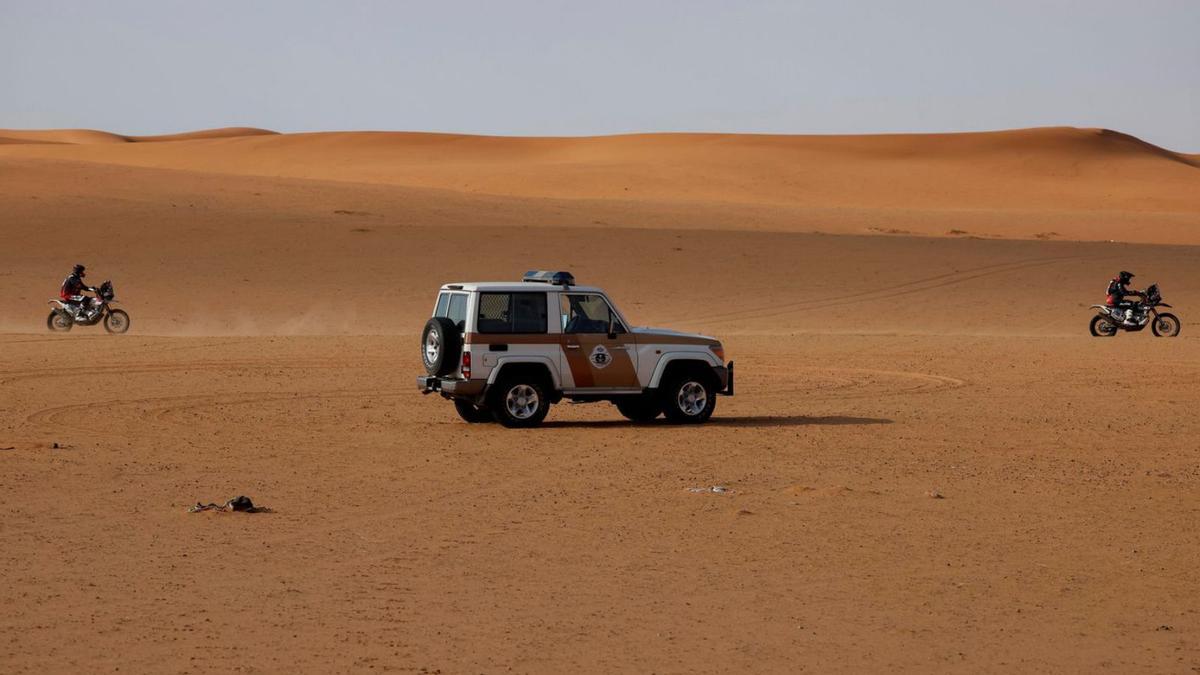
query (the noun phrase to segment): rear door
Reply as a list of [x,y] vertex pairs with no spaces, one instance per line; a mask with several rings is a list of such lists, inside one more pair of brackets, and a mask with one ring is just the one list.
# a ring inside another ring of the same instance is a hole
[[635,339],[603,295],[592,293],[578,293],[562,292],[560,296],[559,319],[562,330],[561,339],[563,363],[560,370],[570,373],[574,381],[574,389],[581,392],[595,392],[640,390],[637,374],[637,353]]
[[[461,336],[464,333],[466,325],[467,308],[469,297],[469,293],[458,291],[442,291],[439,296],[433,316],[447,318],[454,323]],[[454,375],[461,376],[461,364],[456,364]]]

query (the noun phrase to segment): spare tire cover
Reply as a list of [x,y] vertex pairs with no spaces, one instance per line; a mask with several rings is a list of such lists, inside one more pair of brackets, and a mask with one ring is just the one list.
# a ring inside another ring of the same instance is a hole
[[462,339],[456,325],[450,319],[443,317],[433,317],[428,320],[422,333],[421,342],[422,360],[429,375],[439,376],[448,375],[456,370],[462,349]]

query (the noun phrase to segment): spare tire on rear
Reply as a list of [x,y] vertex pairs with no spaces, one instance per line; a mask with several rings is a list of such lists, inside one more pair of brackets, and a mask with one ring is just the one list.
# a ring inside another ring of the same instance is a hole
[[426,322],[421,338],[421,347],[422,359],[428,374],[436,376],[448,375],[456,369],[461,354],[462,338],[454,322],[444,317],[433,317]]

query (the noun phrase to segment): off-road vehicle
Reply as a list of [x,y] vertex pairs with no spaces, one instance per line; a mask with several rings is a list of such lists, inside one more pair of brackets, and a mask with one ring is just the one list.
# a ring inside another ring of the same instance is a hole
[[722,344],[715,338],[666,330],[632,327],[600,288],[577,285],[569,272],[531,271],[519,282],[454,283],[441,286],[433,312],[421,335],[421,355],[427,374],[417,378],[417,387],[425,394],[436,392],[453,401],[459,416],[471,423],[494,421],[509,427],[531,427],[542,423],[551,405],[566,399],[579,402],[610,401],[629,420],[647,423],[662,414],[673,423],[700,423],[712,416],[718,395],[734,395],[733,362],[725,364]]

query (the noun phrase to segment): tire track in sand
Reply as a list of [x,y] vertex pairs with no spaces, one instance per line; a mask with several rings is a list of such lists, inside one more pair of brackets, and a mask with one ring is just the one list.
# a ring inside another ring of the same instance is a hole
[[1081,255],[1031,259],[989,265],[937,275],[873,290],[862,291],[815,300],[810,298],[789,302],[758,306],[712,314],[692,323],[710,323],[719,324],[742,320],[751,320],[821,308],[883,300],[937,290],[981,278],[1068,261],[1082,259]]
[[[790,384],[781,386],[774,382],[764,384],[761,395],[776,398],[782,395],[791,395],[832,400],[846,400],[879,397],[904,396],[935,393],[970,386],[967,381],[952,377],[922,372],[861,368],[817,367],[798,368]],[[748,397],[758,396],[753,380],[741,385],[740,395]]]
[[[375,400],[404,395],[394,391],[382,389],[365,389],[328,392],[289,392],[271,391],[201,394],[112,400],[101,404],[105,409],[124,408],[134,408],[136,413],[133,422],[161,422],[171,426],[189,426],[195,424],[195,419],[176,420],[178,414],[191,410],[200,410],[225,407],[241,407],[291,401],[317,401],[368,398]],[[100,405],[94,404],[70,404],[39,409],[27,415],[24,420],[28,425],[53,425],[70,423],[94,411]],[[130,421],[129,417],[109,418]]]
[[195,371],[200,372],[216,372],[227,371],[231,373],[248,370],[303,370],[347,368],[349,366],[329,361],[299,361],[295,360],[281,361],[202,361],[171,364],[113,364],[76,367],[57,367],[25,370],[9,372],[0,378],[0,384],[9,384],[25,380],[64,377],[75,378],[93,376],[154,374]]

